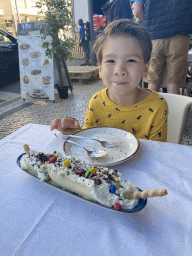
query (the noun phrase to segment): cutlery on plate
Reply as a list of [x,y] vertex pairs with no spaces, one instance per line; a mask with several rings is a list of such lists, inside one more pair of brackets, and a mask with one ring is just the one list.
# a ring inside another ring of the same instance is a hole
[[56,134],[54,134],[54,135],[65,142],[67,142],[73,144],[82,148],[87,151],[87,155],[90,157],[98,158],[103,157],[107,155],[107,152],[106,152],[102,150],[94,150],[92,151],[87,149],[81,145],[72,141],[68,140],[65,140],[65,139],[61,137]]
[[96,139],[88,137],[81,136],[68,134],[62,134],[65,136],[77,138],[86,139],[94,140],[98,142],[104,147],[110,147],[108,148],[113,147],[117,146],[118,143],[116,142],[109,142]]

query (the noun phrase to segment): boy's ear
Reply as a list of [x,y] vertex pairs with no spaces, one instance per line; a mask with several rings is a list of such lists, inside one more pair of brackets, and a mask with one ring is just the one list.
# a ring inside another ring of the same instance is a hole
[[99,78],[102,79],[102,68],[100,64],[99,67]]
[[145,68],[143,76],[143,78],[146,78],[148,75],[148,73],[150,62],[149,62],[145,64]]

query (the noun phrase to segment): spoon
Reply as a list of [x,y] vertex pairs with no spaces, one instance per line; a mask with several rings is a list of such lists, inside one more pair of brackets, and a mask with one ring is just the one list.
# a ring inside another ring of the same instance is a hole
[[82,148],[87,151],[87,155],[90,157],[98,158],[103,157],[108,154],[106,153],[108,152],[106,152],[102,150],[92,150],[94,151],[88,150],[81,145],[76,143],[72,141],[66,140],[65,139],[61,137],[56,134],[54,134],[55,136],[61,139],[66,142],[73,144]]
[[100,143],[102,143],[100,144],[104,147],[110,147],[108,148],[113,147],[117,146],[117,142],[111,142],[103,141],[96,139],[88,137],[74,135],[62,134],[65,136],[77,138],[87,139],[94,140]]

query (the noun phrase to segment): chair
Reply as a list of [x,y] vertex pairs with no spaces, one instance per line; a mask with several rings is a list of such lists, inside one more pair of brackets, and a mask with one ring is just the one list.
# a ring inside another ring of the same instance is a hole
[[192,104],[192,98],[187,96],[173,94],[167,93],[158,93],[161,95],[166,99],[168,105],[169,111],[168,117],[168,121],[167,142],[181,144],[181,143],[183,136],[186,120],[188,112],[189,111]]

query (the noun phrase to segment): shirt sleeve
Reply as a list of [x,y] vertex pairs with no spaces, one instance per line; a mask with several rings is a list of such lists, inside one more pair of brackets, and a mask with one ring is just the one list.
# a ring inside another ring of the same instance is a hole
[[158,111],[154,119],[148,139],[151,140],[166,142],[167,140],[167,124],[168,112],[168,108],[167,104],[164,104]]
[[84,129],[91,128],[95,126],[94,121],[93,113],[91,105],[92,100],[90,100],[86,113],[84,121],[84,125],[82,129]]

